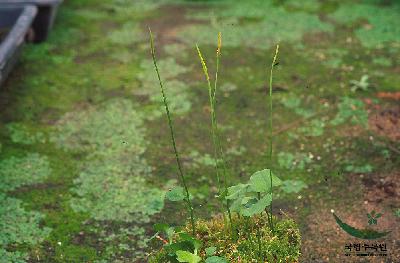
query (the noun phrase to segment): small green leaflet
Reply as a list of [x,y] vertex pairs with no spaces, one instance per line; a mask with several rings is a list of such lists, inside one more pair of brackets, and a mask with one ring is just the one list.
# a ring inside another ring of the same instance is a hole
[[201,261],[201,258],[197,255],[194,254],[187,251],[180,250],[176,252],[177,258],[178,261],[181,262],[193,263],[197,263]]
[[250,187],[253,191],[262,193],[266,193],[270,191],[271,189],[271,180],[270,176],[272,176],[272,186],[278,186],[282,183],[280,179],[273,174],[270,170],[271,169],[263,169],[265,170],[258,171],[253,174],[250,178]]
[[166,198],[171,201],[174,202],[181,201],[185,199],[185,196],[183,187],[179,186],[173,188],[166,193]]

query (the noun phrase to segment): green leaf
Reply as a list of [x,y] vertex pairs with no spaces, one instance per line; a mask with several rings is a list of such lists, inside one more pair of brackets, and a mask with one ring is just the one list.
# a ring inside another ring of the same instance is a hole
[[155,231],[160,232],[166,232],[169,227],[169,225],[165,223],[155,223],[153,227]]
[[248,217],[257,214],[261,213],[272,201],[272,196],[271,194],[267,194],[262,198],[261,199],[256,201],[256,202],[253,201],[254,199],[250,201],[250,202],[246,204],[244,209],[242,209],[241,214]]
[[265,170],[258,171],[253,174],[250,178],[250,187],[253,191],[257,192],[266,193],[270,191],[271,189],[271,180],[270,176],[272,176],[272,186],[278,186],[282,183],[280,179],[271,173],[270,169],[263,169]]
[[375,219],[380,218],[382,215],[382,213],[378,213],[377,215],[376,213]]
[[175,233],[175,229],[174,227],[170,227],[166,229],[165,232],[167,236],[169,241],[171,242],[174,234]]
[[198,256],[194,254],[187,251],[184,251],[180,250],[176,252],[177,258],[178,261],[181,262],[193,263],[197,263],[201,261],[201,258]]
[[237,184],[239,185],[232,186],[228,188],[227,196],[225,198],[229,200],[233,200],[243,196],[247,191],[248,186],[250,186],[247,184]]
[[201,241],[197,239],[186,233],[181,233],[179,234],[181,241],[186,241],[192,244],[195,250],[201,249],[200,248],[202,245]]
[[171,201],[175,202],[177,201],[181,201],[185,199],[185,196],[183,187],[179,186],[173,188],[166,193],[166,198]]
[[209,247],[205,249],[206,256],[209,257],[215,254],[217,248],[215,247]]
[[228,263],[228,261],[224,258],[216,256],[212,256],[212,257],[207,258],[205,262],[208,263]]
[[237,198],[239,199],[234,200],[230,205],[231,212],[234,212],[241,213],[242,207],[242,198]]

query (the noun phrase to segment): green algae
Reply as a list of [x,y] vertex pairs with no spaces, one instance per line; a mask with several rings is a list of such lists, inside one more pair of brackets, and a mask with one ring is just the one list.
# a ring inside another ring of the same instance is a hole
[[117,99],[96,107],[92,107],[78,112],[67,113],[57,124],[57,132],[53,138],[54,143],[66,149],[80,151],[86,153],[85,163],[82,167],[78,178],[74,181],[77,186],[73,191],[79,197],[72,200],[72,206],[77,211],[87,211],[97,220],[111,220],[145,222],[149,220],[149,216],[161,211],[163,207],[163,191],[146,186],[145,179],[151,174],[151,169],[142,156],[146,148],[145,131],[143,125],[143,116],[137,112],[133,104],[129,100]]
[[318,119],[313,119],[304,126],[298,129],[298,131],[306,135],[307,136],[316,137],[321,136],[324,134],[324,130],[325,124],[322,120]]
[[377,58],[373,58],[372,62],[377,65],[387,67],[389,67],[393,65],[392,60],[386,57],[375,57]]
[[[160,70],[163,72],[163,79],[168,97],[168,101],[170,109],[174,114],[183,114],[188,112],[191,108],[191,97],[189,85],[179,79],[180,75],[190,72],[190,67],[186,67],[179,64],[174,59],[169,57],[158,62]],[[146,96],[155,108],[146,116],[152,118],[163,116],[164,108],[160,94],[157,77],[154,72],[153,63],[149,60],[145,60],[140,64],[141,72],[136,75],[141,84],[139,89],[132,90],[135,96]]]
[[163,48],[166,54],[174,58],[181,58],[181,57],[185,58],[187,57],[187,53],[185,51],[187,50],[187,46],[183,44],[177,43],[172,43],[174,44],[169,44],[164,46]]
[[142,31],[137,23],[125,23],[120,29],[114,30],[109,33],[108,37],[111,43],[111,44],[115,44],[125,46],[131,45],[136,43],[141,42],[147,39],[145,34]]
[[10,137],[13,143],[29,145],[37,143],[44,143],[46,139],[44,133],[40,132],[32,132],[30,128],[25,125],[21,123],[10,123],[6,125],[6,127],[10,134]]
[[282,41],[293,42],[300,41],[305,33],[326,32],[332,32],[333,26],[319,20],[318,16],[309,14],[302,12],[289,12],[281,7],[274,6],[272,1],[266,1],[252,0],[254,1],[238,2],[227,4],[223,3],[223,8],[206,12],[193,14],[189,15],[189,18],[210,21],[210,25],[189,24],[183,28],[179,35],[179,39],[189,44],[195,43],[213,45],[215,37],[219,31],[224,33],[224,47],[236,47],[268,49],[276,43]]
[[51,229],[40,225],[44,217],[41,213],[33,211],[28,211],[23,208],[22,201],[17,199],[8,197],[0,193],[0,227],[1,231],[0,242],[0,262],[11,262],[15,263],[24,262],[28,258],[28,254],[26,252],[16,251],[14,249],[7,251],[11,246],[24,245],[35,245],[43,240],[50,233]]
[[158,189],[147,185],[145,179],[149,174],[149,168],[144,161],[128,156],[122,156],[121,160],[114,158],[92,161],[86,164],[83,170],[75,181],[76,186],[72,191],[79,197],[71,199],[71,204],[75,211],[80,211],[89,212],[94,219],[101,220],[111,220],[141,223],[148,222],[151,216],[161,211],[164,205],[164,191]]
[[56,124],[55,131],[51,137],[51,141],[61,148],[77,152],[83,152],[89,155],[104,156],[111,156],[120,152],[129,152],[139,156],[145,151],[146,142],[144,139],[143,116],[135,109],[134,105],[131,101],[124,99],[115,99],[97,106],[89,106],[85,109],[78,110],[74,112],[66,113]]
[[[105,1],[101,3],[94,1],[81,1],[73,0],[65,3],[61,9],[61,15],[53,32],[50,41],[40,45],[28,46],[24,53],[24,59],[20,69],[16,69],[16,76],[23,75],[22,81],[12,77],[8,86],[13,92],[12,97],[17,98],[8,111],[13,114],[2,114],[18,122],[22,120],[47,121],[51,123],[66,111],[77,113],[88,108],[97,111],[109,102],[103,103],[100,107],[89,104],[97,104],[110,96],[108,91],[114,92],[112,96],[122,96],[129,98],[134,94],[133,100],[138,102],[132,107],[136,113],[144,113],[138,119],[151,119],[146,115],[149,109],[153,112],[163,112],[157,103],[158,90],[154,90],[153,101],[148,100],[142,101],[140,79],[136,73],[146,71],[139,68],[143,55],[143,50],[138,44],[133,52],[122,45],[116,45],[118,49],[109,44],[108,33],[123,28],[124,24],[135,21],[133,17],[142,11],[133,7],[136,1]],[[103,225],[89,219],[97,214],[96,208],[101,207],[93,201],[95,195],[87,186],[94,176],[89,174],[88,182],[82,179],[86,172],[100,172],[108,173],[108,164],[97,169],[91,167],[102,160],[106,162],[109,155],[103,157],[100,150],[107,147],[100,141],[87,139],[98,135],[88,131],[85,139],[71,147],[64,146],[70,142],[80,141],[79,129],[65,141],[52,141],[63,149],[79,154],[68,154],[69,158],[74,158],[79,165],[78,172],[70,168],[61,170],[57,168],[57,173],[64,172],[65,176],[59,174],[57,181],[67,183],[64,187],[55,191],[46,191],[47,202],[42,201],[44,192],[37,190],[17,197],[25,202],[29,202],[35,210],[45,211],[46,215],[44,222],[46,226],[50,225],[54,229],[50,235],[51,244],[43,244],[40,249],[41,253],[47,255],[42,261],[53,262],[86,262],[104,258],[104,262],[110,262],[114,260],[132,261],[130,254],[143,260],[148,244],[138,244],[134,241],[145,241],[147,237],[143,227],[135,228],[135,221],[122,227],[115,221],[111,220]],[[333,94],[337,97],[338,87],[336,76],[329,77],[324,67],[316,66],[308,61],[300,61],[297,54],[293,53],[288,55],[291,66],[281,60],[281,65],[289,74],[284,73],[278,78],[282,85],[296,86],[295,94],[302,92],[301,88],[290,80],[290,75],[294,72],[298,72],[300,76],[308,79],[317,87],[321,87],[325,90],[321,97],[330,99]],[[242,99],[241,96],[248,95],[254,96],[254,90],[264,73],[255,69],[255,63],[248,67],[249,71],[243,73],[238,77],[228,74],[224,77],[239,88],[228,92],[230,97],[221,104],[221,112],[227,109],[234,109],[236,113],[243,110],[245,116],[252,116],[248,104],[252,105],[258,110],[260,101],[256,99]],[[255,151],[253,141],[239,140],[233,136],[231,144],[243,143],[249,150],[248,154],[238,156],[236,162],[246,163],[244,170],[252,169],[263,157],[262,152]],[[232,125],[231,135],[242,134],[243,138],[254,136],[258,138],[257,131],[248,132],[243,128],[254,121],[235,121],[231,116],[222,116],[227,125]],[[317,145],[321,138],[307,138],[301,137],[296,141],[285,142],[287,136],[282,136],[285,143],[281,148],[285,151],[301,142],[307,142],[307,149],[314,151],[320,150]],[[93,235],[101,235],[100,247],[97,240],[93,241],[89,238],[77,244],[74,238],[79,237],[78,233],[87,227],[82,223],[88,220],[88,225],[95,228]],[[339,68],[345,59],[354,59],[346,54],[329,54],[323,51],[327,58],[327,67]],[[263,16],[231,19],[227,16],[222,19],[229,27],[229,21],[243,25],[262,22]],[[132,158],[127,154],[119,154],[122,150],[118,145],[119,137],[115,135],[116,140],[111,140],[112,152],[118,154],[119,164],[125,165]],[[381,72],[386,73],[384,80],[377,82],[382,87],[391,87],[395,89],[397,81],[394,73],[390,73],[388,68],[383,68]],[[164,154],[156,154],[152,163],[157,164],[153,173],[163,176],[163,171],[167,171],[169,166],[160,163]],[[260,58],[257,53],[251,56],[247,53],[228,49],[224,51],[238,61],[241,56],[251,61],[255,57]],[[89,16],[84,18],[84,13],[76,13],[82,7],[93,10],[92,15],[97,11],[103,13],[93,22]],[[351,52],[360,55],[360,60],[370,74],[371,66],[365,62],[367,56],[354,50],[362,47],[354,43]],[[159,189],[154,187],[154,179],[149,172],[144,175],[146,180],[138,186]],[[174,55],[184,45],[178,46],[173,52],[165,49],[166,53],[180,59],[179,64],[184,65],[181,60],[188,52]],[[197,124],[181,130],[187,140],[193,137],[193,128],[200,129]],[[280,113],[281,109],[277,104],[278,117],[281,125],[289,120],[287,112]],[[195,197],[202,193],[206,200],[213,194],[204,184]],[[182,112],[190,114],[179,116],[185,121],[197,116],[185,106]],[[143,4],[148,6],[149,10],[154,10],[161,5],[148,1],[137,1],[138,5]],[[171,81],[179,80],[182,84],[188,71],[171,77]],[[320,103],[316,100],[301,101],[301,108],[308,109],[310,104]],[[193,179],[200,175],[206,176],[208,171],[201,167],[192,175]],[[324,161],[321,165],[323,173],[333,170],[328,162]],[[86,211],[77,212],[68,206],[72,204],[80,204]],[[307,183],[314,185],[322,171],[315,171],[315,178],[307,179]],[[345,82],[361,72],[339,75]],[[245,81],[250,80],[250,75],[255,76],[257,83],[248,88]],[[18,257],[16,250],[26,255],[29,249],[18,248],[6,253],[13,253]],[[62,200],[63,204],[60,208],[47,208],[59,202],[58,195],[63,196]],[[193,100],[191,92],[187,98],[194,109],[199,101]],[[150,167],[141,157],[134,165]],[[120,229],[133,229],[134,234],[122,235]],[[282,6],[288,14],[296,11],[294,7]],[[354,150],[349,158],[356,158],[360,150]],[[390,56],[395,57],[398,50],[394,45]],[[236,181],[243,169],[238,169],[234,176]],[[9,142],[2,142],[5,152],[9,147]],[[79,188],[87,191],[83,196],[78,195]],[[190,84],[180,90],[185,93],[189,91]],[[112,240],[105,237],[113,234],[119,236]],[[165,209],[163,216],[171,216],[171,212]],[[70,185],[69,180],[77,175],[79,177]],[[154,117],[155,123],[152,127],[158,127],[159,120]],[[30,144],[34,151],[42,146]],[[64,161],[58,160],[56,166],[63,166]],[[311,53],[315,51],[309,46],[305,46]],[[144,122],[138,126],[144,128],[148,124]],[[113,210],[114,215],[123,217],[123,213],[118,214]],[[144,141],[149,140],[154,137],[145,136]],[[57,253],[48,252],[48,249],[55,249]],[[108,227],[108,231],[99,234],[103,229]],[[61,154],[59,150],[54,150],[55,155]],[[332,41],[342,36],[332,36]],[[347,125],[348,118],[340,124]],[[172,91],[174,85],[166,87]],[[235,74],[237,64],[233,63]],[[310,89],[310,94],[318,91]],[[280,98],[285,98],[288,94],[283,94]],[[118,129],[118,133],[128,134]],[[19,143],[18,147],[23,147],[24,143]],[[289,178],[294,178],[293,174],[288,174]],[[120,115],[121,109],[114,112]],[[61,246],[57,245],[58,240],[62,242]],[[142,147],[138,147],[139,152],[143,151]],[[141,18],[147,14],[138,14]],[[76,22],[67,22],[77,18]],[[143,128],[143,134],[149,131]],[[187,41],[190,46],[195,43]],[[118,127],[120,123],[112,122]],[[201,11],[209,17],[209,13]],[[214,39],[216,35],[212,35],[210,39]],[[160,164],[161,172],[157,171]],[[119,47],[125,47],[120,52]],[[153,71],[149,76],[155,76]],[[101,124],[96,127],[101,130]],[[336,45],[330,43],[328,47]],[[121,85],[127,89],[120,89]],[[46,119],[49,112],[50,119]],[[32,203],[41,203],[36,206]],[[118,171],[124,169],[114,168]],[[112,198],[118,196],[111,194]],[[71,112],[70,118],[74,119]],[[94,148],[96,153],[91,153]],[[110,158],[110,163],[115,160]],[[69,218],[67,223],[64,218]],[[84,121],[91,121],[83,118]],[[112,5],[112,9],[107,8]],[[222,22],[217,19],[217,23]],[[201,216],[210,216],[205,214]]]
[[346,97],[341,97],[341,101],[338,105],[338,111],[334,119],[329,122],[333,125],[339,125],[344,123],[349,122],[354,125],[360,125],[366,127],[368,124],[368,115],[364,107],[365,107],[363,101],[357,99]]
[[51,172],[50,164],[47,157],[41,155],[36,153],[30,153],[22,157],[11,157],[0,161],[0,176],[1,180],[0,187],[0,192],[4,192],[11,191],[19,187],[26,185],[30,185],[43,182],[47,178]]
[[357,27],[355,34],[364,46],[371,48],[381,47],[387,43],[400,43],[400,29],[397,22],[400,20],[400,4],[395,1],[389,6],[377,6],[372,3],[370,4],[363,3],[355,4],[344,4],[339,6],[338,10],[331,15],[336,20],[341,23],[351,23],[361,19],[367,20],[369,24]]
[[287,10],[292,10],[296,11],[299,10],[309,12],[314,12],[318,11],[321,7],[321,2],[320,2],[317,0],[306,0],[299,2],[301,1],[293,0],[284,0],[286,1],[282,1],[284,6]]

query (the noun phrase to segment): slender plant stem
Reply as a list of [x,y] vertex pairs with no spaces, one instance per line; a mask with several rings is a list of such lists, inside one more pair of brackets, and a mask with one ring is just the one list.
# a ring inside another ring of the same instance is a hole
[[186,195],[185,199],[187,203],[191,221],[192,233],[194,236],[196,232],[195,229],[194,213],[192,204],[190,200],[190,196],[189,192],[184,175],[180,159],[176,145],[175,136],[173,126],[172,119],[169,108],[167,99],[162,81],[160,75],[155,54],[154,41],[152,33],[149,27],[151,50],[152,58],[159,82],[167,117],[170,131],[171,139],[175,155],[175,157],[178,167],[181,182],[184,187]]
[[[216,93],[218,80],[219,66],[221,50],[221,34],[219,34],[218,41],[218,46],[216,58],[217,62],[217,66],[214,85],[214,89],[212,88],[207,66],[204,58],[197,44],[196,48],[202,65],[203,71],[207,81],[209,97],[211,114],[211,126],[212,139],[214,147],[214,153],[215,165],[218,183],[219,195],[221,195],[221,183],[219,170],[220,168],[219,163],[219,159],[221,159],[222,167],[224,178],[224,191],[227,192],[227,172],[225,158],[223,153],[222,146],[220,140],[215,108],[216,104]],[[232,218],[230,209],[229,204],[229,200],[226,200],[226,209],[228,213],[229,222],[232,228],[233,227],[232,222]],[[234,230],[232,229],[232,235],[234,234]]]
[[[222,41],[222,36],[220,31],[218,34],[218,40],[216,56],[216,69],[214,85],[213,98],[212,97],[213,103],[213,115],[215,127],[215,133],[217,146],[216,146],[219,150],[219,154],[221,159],[223,171],[224,187],[226,192],[227,190],[227,169],[226,165],[225,156],[222,148],[219,130],[218,128],[218,124],[216,116],[216,95],[217,89],[220,59],[221,55]],[[228,214],[229,222],[232,226],[232,218],[230,209],[229,200],[226,200],[226,205]],[[232,230],[233,232],[233,227]]]
[[211,129],[212,139],[214,147],[214,156],[216,171],[218,186],[218,190],[220,194],[221,191],[221,183],[219,171],[218,156],[217,141],[216,143],[217,138],[215,132],[215,118],[214,107],[213,90],[211,86],[211,84],[207,66],[205,61],[199,48],[197,44],[196,46],[197,51],[201,62],[204,74],[205,75],[208,87],[209,101],[210,105],[211,117]]
[[[272,164],[273,144],[273,126],[272,113],[273,109],[272,98],[272,90],[273,76],[273,72],[277,59],[279,51],[279,43],[276,47],[275,53],[271,66],[269,82],[269,130],[270,134],[269,155],[269,161],[270,165]],[[270,224],[272,232],[272,233],[276,232],[274,230],[274,228],[272,213],[272,209],[273,209],[272,205],[272,201],[271,200],[270,207]],[[273,197],[272,172],[270,168],[270,176],[271,194],[271,198]]]
[[[257,233],[258,247],[259,253],[259,257],[261,261],[259,262],[263,262],[262,249],[261,237],[260,226],[259,228],[256,224]],[[261,198],[261,193],[258,192],[257,195],[258,200],[262,199]]]

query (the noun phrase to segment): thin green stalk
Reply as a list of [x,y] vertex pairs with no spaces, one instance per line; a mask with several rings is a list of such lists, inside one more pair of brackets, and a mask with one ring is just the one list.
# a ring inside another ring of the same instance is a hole
[[[259,250],[259,256],[261,260],[262,263],[263,261],[262,253],[262,249],[261,236],[260,228],[259,226],[258,228],[256,224],[257,231],[258,248]],[[259,201],[261,198],[261,193],[257,193],[257,197]]]
[[197,51],[201,62],[204,74],[205,75],[208,87],[209,101],[211,109],[211,126],[212,139],[214,147],[214,155],[216,170],[217,179],[218,185],[218,190],[220,194],[221,189],[220,174],[219,175],[218,162],[218,153],[216,145],[216,141],[217,139],[215,135],[215,120],[214,116],[215,116],[214,110],[214,106],[213,91],[211,85],[210,79],[207,66],[205,61],[199,48],[197,44],[196,47]]
[[[273,109],[272,100],[272,92],[273,74],[273,70],[276,64],[277,59],[279,51],[279,43],[276,47],[275,53],[271,66],[269,84],[269,114],[269,130],[270,134],[269,155],[269,161],[270,165],[272,164],[273,144],[273,128],[272,113]],[[274,229],[272,209],[272,202],[271,200],[270,207],[270,224],[272,232],[273,233],[275,232]],[[270,175],[271,193],[271,197],[273,197],[272,177],[272,173],[270,168]]]
[[[220,141],[217,121],[215,108],[216,102],[216,94],[218,78],[220,57],[221,43],[221,34],[219,34],[218,39],[218,46],[216,58],[217,62],[217,66],[214,85],[214,89],[212,88],[207,66],[204,58],[197,44],[196,48],[202,65],[203,71],[207,81],[211,114],[211,126],[212,139],[214,147],[214,154],[216,173],[217,174],[218,188],[219,196],[221,193],[221,183],[219,169],[220,171],[219,162],[219,156],[221,160],[224,179],[224,191],[227,192],[227,172],[225,158],[223,153],[222,146]],[[230,209],[229,204],[229,199],[225,203],[230,225],[233,227],[232,222],[232,218]],[[232,228],[232,237],[234,234],[234,230]]]
[[195,229],[194,213],[192,204],[190,200],[190,196],[189,192],[183,172],[181,163],[179,155],[177,150],[174,131],[173,126],[172,120],[168,104],[167,99],[162,81],[160,75],[155,54],[154,41],[152,33],[149,27],[150,39],[151,49],[151,53],[155,69],[157,74],[165,108],[169,126],[171,138],[172,143],[179,172],[181,182],[185,190],[186,195],[185,199],[187,203],[191,221],[192,233],[194,236],[196,232]]
[[[216,96],[218,80],[219,67],[221,54],[222,42],[222,36],[220,31],[218,34],[218,40],[216,56],[216,69],[214,85],[213,100],[213,115],[215,127],[215,133],[217,145],[219,152],[222,164],[224,181],[224,189],[226,192],[228,187],[227,184],[227,171],[225,158],[221,143],[217,120],[216,115]],[[228,215],[230,223],[231,225],[232,223],[232,218],[230,209],[229,200],[226,200],[226,203]]]

